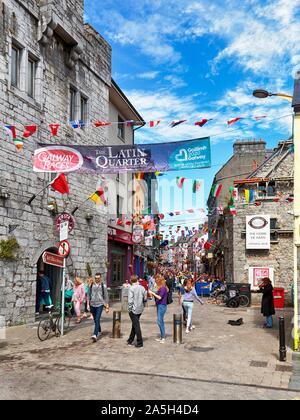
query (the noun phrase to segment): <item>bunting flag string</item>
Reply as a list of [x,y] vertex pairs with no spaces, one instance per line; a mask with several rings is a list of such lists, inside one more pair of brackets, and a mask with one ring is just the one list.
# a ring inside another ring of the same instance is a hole
[[[126,121],[94,121],[90,120],[86,121],[78,120],[72,120],[65,123],[58,123],[46,124],[52,137],[57,137],[60,128],[64,126],[70,126],[75,130],[87,128],[92,126],[98,128],[103,128],[114,125],[137,126],[148,126],[151,128],[159,127],[163,121],[161,120],[152,120],[148,122],[144,121],[136,121],[132,120]],[[23,129],[19,129],[24,133],[18,135],[19,128],[15,125],[0,123],[0,127],[2,127],[10,138],[15,144],[18,150],[23,150],[24,141],[38,132],[44,125],[39,126],[35,124],[30,124],[22,125]],[[231,126],[242,120],[254,120],[256,123],[269,118],[266,114],[261,116],[247,117],[238,117],[227,121],[227,127]],[[174,120],[168,124],[169,127],[174,128],[190,121],[186,119]],[[203,127],[209,122],[215,119],[204,118],[193,123],[194,126]],[[267,121],[270,122],[292,116],[292,114],[281,116]],[[216,137],[229,133],[224,131],[216,134],[211,134],[210,137]],[[235,129],[231,131],[238,131]]]

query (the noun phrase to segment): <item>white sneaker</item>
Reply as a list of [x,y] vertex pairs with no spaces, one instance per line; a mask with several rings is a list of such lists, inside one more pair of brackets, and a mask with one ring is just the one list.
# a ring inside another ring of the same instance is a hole
[[189,334],[190,332],[190,330],[188,328],[186,331],[186,334]]
[[96,343],[97,341],[97,336],[95,335],[94,334],[91,338],[93,341],[94,342]]
[[161,339],[160,342],[161,344],[165,344],[166,340],[167,339]]
[[155,341],[160,343],[162,340],[160,337],[159,339],[155,339]]

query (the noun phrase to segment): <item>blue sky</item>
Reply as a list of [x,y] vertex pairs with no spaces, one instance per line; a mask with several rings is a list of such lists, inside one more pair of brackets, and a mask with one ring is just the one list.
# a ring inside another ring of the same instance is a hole
[[[290,104],[275,98],[260,101],[252,97],[252,89],[262,87],[274,92],[292,92],[294,74],[300,67],[300,0],[274,0],[270,1],[252,0],[180,0],[141,0],[137,1],[103,0],[85,0],[86,19],[108,40],[113,50],[113,76],[146,121],[159,118],[165,122],[155,129],[146,128],[138,131],[137,142],[159,142],[183,140],[211,136],[212,146],[212,168],[187,175],[204,180],[205,190],[202,200],[208,195],[214,174],[232,154],[232,144],[236,139],[261,138],[267,141],[269,149],[275,147],[277,142],[291,136],[292,117],[278,118],[291,114]],[[173,129],[167,124],[174,119],[187,119],[191,122]],[[215,119],[202,129],[193,126],[193,122],[203,118]],[[231,128],[227,127],[226,121],[236,117],[249,118]],[[250,118],[267,114],[269,118],[259,123]],[[175,173],[168,176],[169,180],[179,175]]]

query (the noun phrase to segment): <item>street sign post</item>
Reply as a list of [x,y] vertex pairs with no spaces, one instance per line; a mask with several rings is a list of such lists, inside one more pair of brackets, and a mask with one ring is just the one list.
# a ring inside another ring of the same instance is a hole
[[69,221],[62,221],[60,225],[60,241],[64,241],[68,239],[69,231]]
[[45,264],[61,268],[64,268],[64,258],[61,256],[48,252],[44,252],[42,259]]

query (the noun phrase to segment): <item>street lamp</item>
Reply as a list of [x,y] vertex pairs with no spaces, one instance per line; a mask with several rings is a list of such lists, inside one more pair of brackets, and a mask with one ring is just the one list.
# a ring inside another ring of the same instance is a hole
[[298,315],[299,311],[298,296],[299,293],[298,278],[300,278],[300,72],[298,72],[295,79],[293,96],[283,93],[276,93],[274,94],[262,89],[254,90],[253,96],[260,99],[263,99],[274,96],[287,100],[292,103],[292,106],[294,110],[293,127],[294,155],[294,350],[299,351],[299,324]]
[[293,101],[293,96],[287,94],[281,93],[271,93],[265,90],[261,89],[258,89],[253,92],[253,96],[260,99],[266,99],[266,98],[275,96],[278,97],[285,99],[291,102]]

